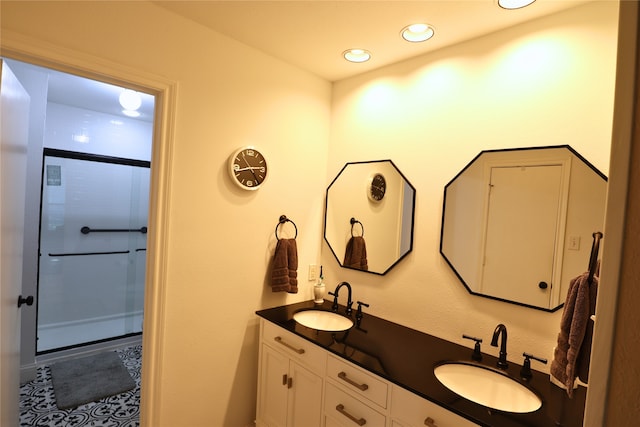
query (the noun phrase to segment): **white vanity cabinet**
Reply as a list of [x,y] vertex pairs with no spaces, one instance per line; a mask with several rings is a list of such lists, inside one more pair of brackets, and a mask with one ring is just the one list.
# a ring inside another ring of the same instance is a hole
[[381,427],[473,427],[475,424],[375,374],[340,357],[262,318],[258,381],[257,415],[256,420],[257,427]]
[[346,427],[355,427],[364,425],[374,427],[386,427],[386,416],[368,402],[359,399],[328,381],[326,385],[325,396],[325,402],[323,418],[323,427],[335,426]]
[[391,427],[478,427],[476,424],[406,390],[394,384],[391,389]]
[[295,427],[300,426],[317,427],[321,424],[324,377],[326,365],[326,351],[269,322],[262,320],[259,365],[257,412],[256,427]]
[[334,426],[353,427],[361,425],[385,427],[387,416],[389,383],[377,376],[329,353],[327,357],[327,364],[324,415],[324,426]]

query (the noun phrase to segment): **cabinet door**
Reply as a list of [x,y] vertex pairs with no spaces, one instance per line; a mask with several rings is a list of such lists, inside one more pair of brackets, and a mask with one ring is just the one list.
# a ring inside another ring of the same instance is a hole
[[288,407],[289,407],[287,423],[289,427],[315,427],[319,426],[321,421],[323,387],[323,379],[319,376],[292,361],[290,361],[289,374],[291,378],[289,393]]
[[270,427],[286,427],[287,413],[288,387],[287,389],[289,366],[289,359],[285,356],[266,345],[262,345],[260,380],[258,395],[258,425],[264,425]]

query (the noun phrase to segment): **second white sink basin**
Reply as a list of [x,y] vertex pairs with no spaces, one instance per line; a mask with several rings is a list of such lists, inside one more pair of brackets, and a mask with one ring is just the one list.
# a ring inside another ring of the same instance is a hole
[[321,331],[327,331],[336,332],[348,330],[353,326],[353,321],[346,317],[330,311],[316,310],[311,309],[297,312],[293,315],[293,319],[300,324],[307,327]]
[[505,374],[491,368],[464,362],[451,362],[439,365],[434,368],[434,373],[437,379],[450,390],[467,399],[486,407],[506,412],[519,413],[527,413],[535,411],[542,406],[542,402],[536,393]]

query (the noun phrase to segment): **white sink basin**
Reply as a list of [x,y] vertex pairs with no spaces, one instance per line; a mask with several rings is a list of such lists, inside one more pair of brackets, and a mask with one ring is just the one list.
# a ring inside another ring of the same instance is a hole
[[527,413],[535,411],[543,405],[541,399],[531,390],[505,374],[490,368],[463,362],[452,362],[439,365],[434,368],[434,373],[437,379],[449,389],[464,398],[489,408],[512,413]]
[[320,310],[304,310],[298,312],[293,315],[293,319],[301,325],[314,329],[322,331],[329,331],[336,332],[350,329],[353,325],[353,321],[345,316],[332,312]]

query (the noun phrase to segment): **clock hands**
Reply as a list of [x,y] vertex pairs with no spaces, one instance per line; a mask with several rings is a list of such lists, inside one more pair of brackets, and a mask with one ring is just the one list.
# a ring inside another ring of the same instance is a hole
[[247,165],[247,168],[240,169],[243,170],[249,170],[254,177],[255,181],[259,183],[260,182],[254,171],[254,169],[260,169],[260,167],[252,167],[246,158],[244,153],[242,153],[242,158]]
[[264,168],[260,166],[253,166],[255,167],[248,166],[250,167],[242,168],[237,168],[233,169],[237,172],[240,172],[248,170],[253,170],[257,169],[259,170]]
[[232,181],[242,189],[255,190],[259,188],[267,177],[268,169],[266,160],[261,152],[249,146],[238,149],[229,159],[229,170]]

